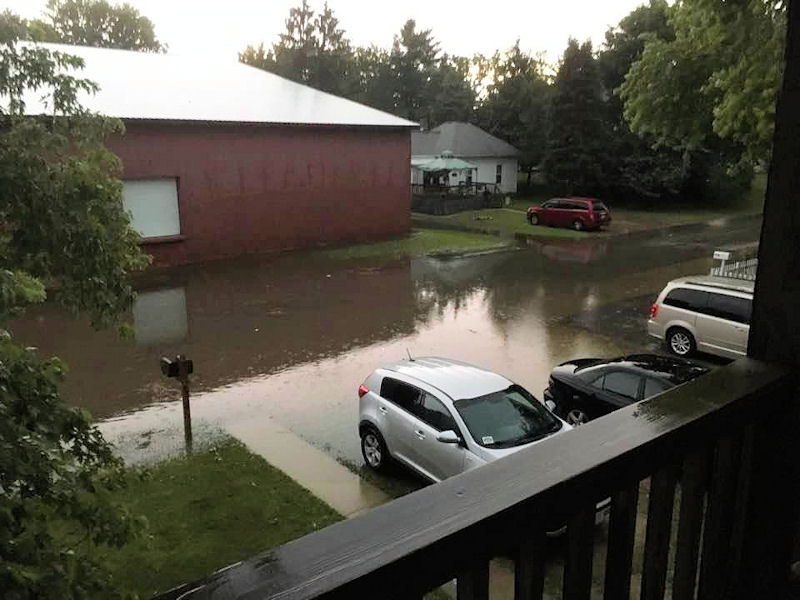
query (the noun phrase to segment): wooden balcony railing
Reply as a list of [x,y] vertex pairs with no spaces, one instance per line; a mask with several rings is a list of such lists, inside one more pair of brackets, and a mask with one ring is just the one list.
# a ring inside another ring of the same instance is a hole
[[[514,557],[515,598],[529,600],[543,598],[546,531],[559,524],[567,524],[562,596],[566,600],[588,599],[592,593],[595,503],[611,497],[604,582],[594,584],[606,600],[661,599],[669,592],[672,599],[779,598],[786,575],[797,508],[794,498],[797,426],[794,384],[783,368],[746,358],[649,400],[626,408],[499,461],[423,489],[353,519],[342,522],[214,574],[208,581],[173,591],[169,597],[187,600],[351,598],[416,598],[454,578],[459,600],[489,598],[489,560],[499,555]],[[641,581],[630,590],[640,481],[650,478]]]

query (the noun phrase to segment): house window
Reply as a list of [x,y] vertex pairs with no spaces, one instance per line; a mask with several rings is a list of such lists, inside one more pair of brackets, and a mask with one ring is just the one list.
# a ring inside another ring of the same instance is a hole
[[131,226],[145,239],[180,235],[180,225],[177,190],[177,180],[173,178],[161,178],[157,179],[130,180],[123,182],[123,204],[125,209],[131,213]]
[[496,167],[496,184],[500,184],[502,181],[502,166],[503,165],[499,164]]

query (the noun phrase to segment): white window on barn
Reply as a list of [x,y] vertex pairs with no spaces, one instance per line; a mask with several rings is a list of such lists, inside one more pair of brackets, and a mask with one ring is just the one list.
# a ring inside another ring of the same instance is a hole
[[502,182],[502,164],[497,164],[496,167],[496,184],[501,184]]
[[123,204],[125,209],[131,213],[132,217],[131,226],[145,239],[180,235],[180,225],[177,190],[177,180],[173,178],[131,180],[123,181]]

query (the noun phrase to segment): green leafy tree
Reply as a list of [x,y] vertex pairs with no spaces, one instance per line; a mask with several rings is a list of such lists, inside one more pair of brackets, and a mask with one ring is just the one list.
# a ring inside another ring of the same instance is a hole
[[656,140],[650,135],[639,136],[631,132],[623,113],[623,105],[618,90],[631,66],[642,54],[646,40],[654,38],[666,40],[675,39],[667,19],[668,6],[665,0],[650,0],[649,4],[638,7],[620,21],[619,25],[606,31],[605,42],[597,57],[597,62],[605,92],[607,125],[610,132],[606,165],[608,188],[607,192],[615,198],[636,201],[655,199],[670,200],[679,199],[687,175],[682,153],[664,145],[657,145]]
[[239,56],[241,62],[257,67],[326,92],[349,96],[355,93],[354,57],[351,47],[333,12],[326,3],[322,11],[317,14],[309,5],[307,1],[303,0],[301,6],[292,8],[286,22],[286,31],[280,35],[280,40],[267,50],[263,45],[246,47]]
[[668,22],[674,33],[673,40],[653,36],[647,39],[640,57],[631,67],[620,89],[625,105],[625,116],[634,132],[651,135],[660,143],[684,150],[695,151],[713,150],[721,144],[715,137],[730,143],[722,154],[728,156],[737,144],[747,160],[767,160],[771,144],[775,101],[781,74],[785,31],[786,3],[779,0],[744,0],[737,2],[719,2],[715,0],[685,0],[674,5],[668,10]]
[[[138,529],[139,521],[112,500],[111,492],[124,483],[122,465],[84,411],[64,405],[57,390],[66,369],[57,359],[43,360],[14,339],[7,323],[28,304],[45,300],[45,282],[57,300],[70,309],[88,313],[97,325],[114,323],[133,298],[127,275],[147,264],[122,205],[118,160],[102,146],[106,135],[122,130],[119,122],[85,112],[76,101],[77,92],[95,90],[94,83],[67,74],[83,65],[80,59],[32,45],[17,44],[26,26],[6,13],[0,21],[0,113],[4,125],[0,131],[0,557],[0,588],[7,599],[111,598],[120,594],[103,566],[103,547],[123,545]],[[31,93],[48,97],[48,115],[26,116],[25,97]]]
[[156,38],[153,23],[128,3],[117,6],[109,4],[106,0],[49,0],[44,18],[32,21],[29,25],[29,36],[36,41],[65,43],[66,44],[123,49],[146,52],[164,52],[167,48]]
[[439,61],[438,66],[433,72],[430,83],[432,89],[430,105],[427,110],[427,122],[432,127],[447,121],[472,121],[476,99],[476,93],[470,82],[470,73],[471,61],[465,57],[454,57],[444,54]]
[[[484,71],[492,77],[486,89],[486,93],[477,111],[476,117],[480,126],[492,134],[508,142],[520,150],[520,164],[528,173],[528,186],[530,186],[532,170],[542,162],[546,150],[548,127],[548,112],[552,88],[546,73],[546,66],[541,57],[534,57],[522,51],[517,40],[514,46],[503,54],[497,52],[488,62]],[[477,57],[479,65],[482,57]]]
[[355,78],[354,89],[350,98],[375,108],[389,112],[395,112],[395,82],[389,52],[376,46],[371,46],[364,48],[357,48],[354,53],[353,73]]
[[550,125],[544,169],[549,183],[560,188],[566,193],[596,193],[606,185],[607,142],[608,136],[603,89],[597,65],[593,55],[591,41],[580,44],[571,38],[560,64],[555,81],[550,111]]
[[423,121],[423,125],[430,126],[431,110],[436,92],[433,83],[439,64],[439,45],[433,36],[431,30],[417,30],[414,19],[409,19],[404,25],[399,34],[395,36],[390,56],[390,61],[395,82],[395,113],[406,118],[416,121]]

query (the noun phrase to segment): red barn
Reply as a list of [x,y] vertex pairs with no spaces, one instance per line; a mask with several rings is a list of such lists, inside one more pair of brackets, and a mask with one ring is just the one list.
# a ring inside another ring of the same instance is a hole
[[[109,141],[108,146],[121,158],[123,166],[123,199],[146,249],[159,265],[173,265],[241,255],[360,240],[373,240],[406,233],[410,230],[410,132],[416,124],[360,104],[313,89],[239,63],[117,50],[47,44],[48,48],[82,57],[86,67],[75,75],[95,81],[101,90],[81,98],[88,109],[124,120],[126,133]],[[46,112],[33,97],[28,102],[29,113]]]

